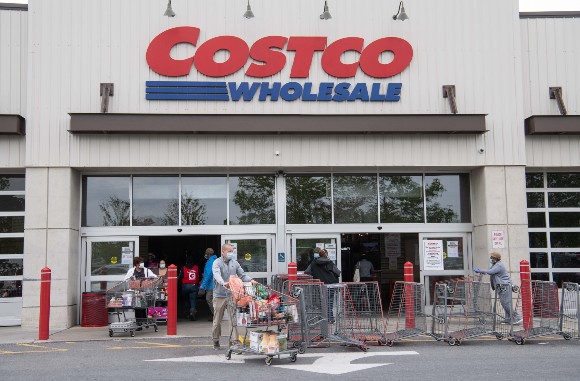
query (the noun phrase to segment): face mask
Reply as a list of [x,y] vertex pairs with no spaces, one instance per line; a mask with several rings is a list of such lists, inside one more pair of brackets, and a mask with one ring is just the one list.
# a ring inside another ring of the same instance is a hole
[[491,258],[488,260],[490,264],[491,265],[495,264],[494,263],[492,258]]
[[160,264],[159,267],[161,268],[165,268],[166,265],[164,264]]
[[314,253],[314,257],[315,259],[320,257],[319,253]]
[[235,259],[235,255],[234,252],[228,252],[227,254],[228,262],[229,260],[233,260]]
[[144,268],[144,266],[145,268],[144,263],[140,263],[139,266],[140,268]]

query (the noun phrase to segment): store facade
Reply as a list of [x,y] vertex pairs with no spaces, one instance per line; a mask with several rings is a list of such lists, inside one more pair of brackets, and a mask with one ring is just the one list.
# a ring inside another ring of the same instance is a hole
[[[575,264],[580,228],[577,224],[580,165],[578,128],[579,88],[575,68],[580,56],[578,42],[561,38],[557,31],[580,32],[580,19],[570,14],[548,18],[519,16],[517,1],[452,2],[406,7],[410,20],[392,20],[398,2],[371,1],[368,11],[355,2],[329,2],[332,19],[319,19],[324,2],[302,0],[294,2],[251,1],[256,18],[242,18],[245,4],[172,2],[176,17],[164,17],[166,2],[160,0],[99,3],[67,0],[46,3],[31,0],[27,9],[0,9],[1,25],[10,25],[10,33],[2,33],[1,61],[12,75],[2,77],[0,112],[0,254],[10,270],[0,278],[6,289],[16,289],[7,300],[14,312],[11,322],[33,327],[38,321],[38,274],[45,265],[53,270],[51,327],[67,327],[79,323],[81,293],[104,290],[124,276],[131,256],[152,254],[180,265],[188,254],[202,263],[203,249],[235,242],[240,263],[253,277],[266,281],[274,274],[286,272],[288,262],[307,263],[315,247],[325,246],[343,271],[343,280],[351,280],[353,266],[363,253],[371,257],[386,296],[393,281],[401,280],[404,261],[414,262],[416,279],[430,289],[436,280],[466,275],[475,267],[486,266],[489,250],[499,250],[510,270],[517,273],[521,259],[531,260],[535,277],[561,280],[580,271]],[[549,87],[562,87],[555,99],[549,99]],[[562,102],[568,115],[561,116]]]

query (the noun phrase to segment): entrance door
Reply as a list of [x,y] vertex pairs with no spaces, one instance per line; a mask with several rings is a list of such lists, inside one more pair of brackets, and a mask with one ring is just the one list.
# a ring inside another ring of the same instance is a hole
[[289,239],[290,239],[289,245],[291,254],[291,260],[297,263],[298,267],[298,271],[304,271],[313,258],[313,253],[316,248],[326,249],[329,255],[329,259],[333,260],[339,269],[341,269],[341,243],[339,234],[292,234]]
[[424,283],[426,294],[426,305],[432,305],[434,288],[436,282],[442,281],[465,276],[468,274],[468,260],[471,256],[470,234],[443,233],[439,234],[427,233],[419,235],[420,255],[420,278]]
[[[238,260],[243,270],[251,277],[255,280],[263,284],[268,284],[272,274],[272,259],[274,235],[221,235],[222,245],[226,243],[232,244]],[[220,255],[219,251],[217,254]]]
[[138,247],[139,241],[138,237],[101,237],[97,238],[85,238],[83,244],[83,249],[86,253],[83,257],[84,277],[82,291],[87,292],[92,292],[105,291],[115,284],[123,280],[126,273],[133,265],[132,260],[139,252]]

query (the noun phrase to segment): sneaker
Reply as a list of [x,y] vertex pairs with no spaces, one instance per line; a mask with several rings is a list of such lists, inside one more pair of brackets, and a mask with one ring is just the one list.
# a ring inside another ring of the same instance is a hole
[[214,350],[219,350],[220,348],[220,346],[219,341],[215,341],[214,340],[213,345]]
[[515,322],[514,320],[514,324],[519,325],[517,324],[521,324],[523,321],[523,320],[520,316],[519,318],[516,318]]

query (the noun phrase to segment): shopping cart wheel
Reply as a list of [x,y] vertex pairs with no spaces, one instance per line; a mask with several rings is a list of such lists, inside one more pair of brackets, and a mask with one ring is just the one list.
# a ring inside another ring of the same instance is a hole
[[563,334],[563,338],[566,340],[570,340],[571,338],[571,336],[567,334]]
[[456,339],[454,338],[452,338],[447,341],[448,343],[448,345],[453,346],[457,345],[456,344]]
[[113,330],[109,330],[109,337],[113,337]]
[[502,334],[497,334],[495,335],[497,340],[501,340],[505,338],[504,337]]
[[385,339],[379,339],[378,341],[378,345],[380,346],[384,346],[387,345],[387,340]]
[[291,354],[290,357],[290,361],[292,362],[296,362],[297,358],[297,354],[295,352]]
[[231,358],[232,351],[231,350],[227,350],[229,351],[226,353],[226,360],[230,360]]
[[388,347],[392,347],[394,343],[394,341],[392,340],[388,340],[387,339],[386,344]]
[[266,365],[270,366],[272,362],[272,358],[271,356],[267,356],[265,359],[265,361]]
[[303,344],[299,346],[298,351],[299,354],[304,354],[306,350],[306,346],[307,345]]
[[131,330],[130,332],[130,336],[133,337],[135,336],[135,331]]
[[363,345],[359,346],[359,349],[363,351],[363,352],[367,352],[367,348],[368,350],[367,346]]
[[154,325],[154,331],[157,332],[158,332],[158,326],[156,325]]
[[525,343],[525,339],[520,337],[516,338],[515,338],[514,342],[518,345],[524,345]]
[[456,342],[456,345],[459,346],[462,344],[462,340],[460,339],[459,338]]

